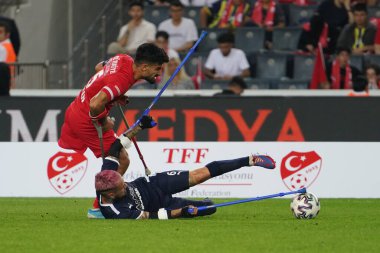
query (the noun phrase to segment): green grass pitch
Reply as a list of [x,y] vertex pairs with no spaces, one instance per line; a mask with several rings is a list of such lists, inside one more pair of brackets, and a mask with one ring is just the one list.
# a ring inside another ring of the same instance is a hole
[[210,252],[214,253],[225,252],[319,252],[380,252],[380,199],[321,199],[321,211],[318,217],[312,220],[298,220],[293,217],[289,209],[290,199],[279,199],[267,200],[219,208],[216,214],[210,217],[161,221],[157,220],[90,220],[86,218],[87,208],[91,206],[92,199],[58,198],[0,198],[0,252],[5,253],[50,252],[54,253],[87,252],[95,253],[122,252],[192,252],[199,253]]

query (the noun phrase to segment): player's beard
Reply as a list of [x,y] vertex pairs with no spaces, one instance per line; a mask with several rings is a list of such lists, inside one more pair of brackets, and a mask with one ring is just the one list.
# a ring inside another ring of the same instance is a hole
[[145,77],[144,79],[151,84],[154,84],[156,81],[156,77],[158,76],[151,76],[149,77]]

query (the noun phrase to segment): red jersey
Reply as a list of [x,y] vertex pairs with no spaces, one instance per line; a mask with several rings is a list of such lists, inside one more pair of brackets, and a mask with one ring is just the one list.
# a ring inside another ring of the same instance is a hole
[[106,110],[108,111],[111,109],[113,102],[126,93],[130,88],[136,81],[133,76],[133,66],[134,60],[130,56],[126,55],[117,55],[109,60],[102,70],[97,73],[92,77],[84,88],[79,94],[70,106],[74,111],[79,112],[85,114],[88,118],[89,112],[89,104],[91,99],[101,91],[105,92],[108,98],[108,102],[106,106]]

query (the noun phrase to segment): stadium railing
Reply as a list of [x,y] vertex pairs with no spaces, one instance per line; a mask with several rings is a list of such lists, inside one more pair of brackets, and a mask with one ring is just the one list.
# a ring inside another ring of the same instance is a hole
[[63,89],[68,88],[68,70],[66,62],[47,62],[41,63],[16,63],[10,64],[12,77],[12,81],[17,89]]

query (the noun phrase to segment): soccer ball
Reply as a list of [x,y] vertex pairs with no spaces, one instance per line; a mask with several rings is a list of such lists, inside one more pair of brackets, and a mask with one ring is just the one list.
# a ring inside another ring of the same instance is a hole
[[315,218],[318,214],[320,210],[320,203],[318,199],[314,194],[310,193],[304,193],[298,195],[294,197],[290,205],[290,208],[294,216],[299,219],[310,219]]
[[307,178],[302,174],[295,174],[295,175],[291,177],[290,183],[293,190],[305,188],[305,187],[307,183]]

